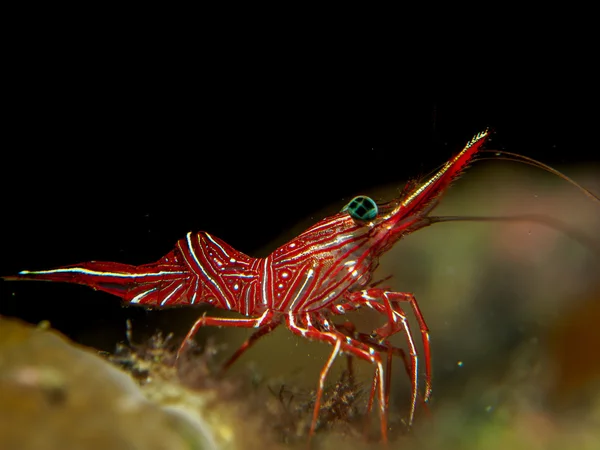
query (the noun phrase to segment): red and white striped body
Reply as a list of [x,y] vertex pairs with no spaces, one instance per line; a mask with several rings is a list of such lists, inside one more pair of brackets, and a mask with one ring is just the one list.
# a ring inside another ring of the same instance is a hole
[[[177,242],[175,249],[155,263],[137,266],[108,262],[90,262],[43,271],[23,271],[13,278],[68,282],[82,284],[119,296],[126,302],[147,307],[168,307],[207,303],[219,308],[236,311],[246,316],[262,315],[266,310],[283,313],[319,310],[338,299],[349,289],[363,286],[369,281],[375,260],[370,257],[369,248],[370,242],[366,234],[363,239],[357,239],[357,228],[348,214],[339,214],[315,225],[298,237],[276,250],[266,258],[252,258],[236,250],[221,240],[205,232],[191,233]],[[340,253],[345,255],[344,259],[337,258]]]
[[82,284],[119,296],[127,303],[153,307],[192,305],[207,303],[219,308],[236,311],[245,316],[259,316],[268,310],[274,313],[297,313],[317,311],[345,301],[344,297],[368,284],[380,256],[405,234],[426,225],[422,220],[432,208],[432,203],[468,163],[481,146],[488,134],[487,130],[473,138],[457,156],[451,160],[430,179],[402,197],[380,206],[380,214],[371,221],[356,221],[345,211],[322,220],[265,258],[253,258],[236,250],[218,238],[206,232],[191,233],[177,242],[175,249],[155,263],[136,266],[110,262],[90,262],[43,271],[22,271],[17,276],[4,279],[25,279],[68,282]]
[[[428,180],[421,184],[411,184],[399,198],[378,206],[372,219],[360,220],[345,210],[322,220],[265,258],[253,258],[236,250],[221,240],[205,232],[191,233],[179,240],[173,250],[155,263],[137,266],[108,262],[90,262],[43,271],[22,271],[17,276],[3,277],[8,280],[25,279],[78,283],[119,296],[127,303],[152,307],[167,307],[207,303],[221,309],[236,311],[246,317],[234,319],[203,316],[198,319],[188,334],[178,354],[202,325],[258,328],[229,361],[227,367],[256,340],[284,322],[292,333],[331,344],[333,351],[321,374],[311,429],[314,434],[325,377],[335,357],[340,351],[371,363],[376,367],[373,392],[377,389],[381,420],[381,431],[384,441],[387,435],[386,421],[387,395],[381,354],[402,354],[412,385],[410,424],[413,417],[418,391],[418,360],[411,332],[400,303],[409,304],[418,320],[425,354],[426,376],[425,402],[429,399],[431,374],[428,330],[414,297],[410,294],[391,292],[368,286],[380,256],[405,235],[433,223],[428,217],[441,195],[477,154],[489,133],[485,131],[477,135],[453,158]],[[370,333],[359,333],[335,324],[326,318],[331,314],[341,314],[365,305],[386,317],[386,324]],[[407,335],[408,355],[388,343],[387,338],[400,331]]]

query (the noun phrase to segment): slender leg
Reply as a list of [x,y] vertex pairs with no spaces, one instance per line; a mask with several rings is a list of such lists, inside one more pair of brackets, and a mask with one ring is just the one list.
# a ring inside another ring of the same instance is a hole
[[[354,324],[348,320],[343,323],[339,324],[334,324],[335,329],[345,334],[346,336],[361,340],[359,337],[360,333],[357,332]],[[346,354],[347,361],[348,381],[350,386],[355,386],[355,381],[354,372],[353,359],[352,355]]]
[[251,335],[236,351],[221,368],[221,373],[225,372],[242,354],[246,351],[260,338],[264,336],[272,331],[279,326],[280,322],[273,321],[264,325]]
[[[390,359],[392,355],[399,357],[402,359],[408,377],[411,378],[411,362],[403,349],[394,346],[387,340],[382,343],[377,341],[373,336],[363,333],[357,333],[356,338],[362,342],[371,346],[382,353],[387,351],[388,357],[388,364],[386,368],[386,384],[388,387],[388,391],[386,395],[386,401],[389,407],[389,398],[390,394],[389,389],[391,386],[391,361]],[[424,397],[420,397],[422,406],[428,415],[430,412]],[[371,397],[369,404],[372,405],[373,401]],[[371,408],[367,410],[370,412]]]
[[315,405],[309,433],[309,436],[313,436],[315,432],[322,396],[324,389],[325,381],[328,373],[335,359],[339,353],[342,341],[341,339],[337,339],[334,344],[334,348],[322,370],[319,377],[319,382],[315,401]]
[[[389,322],[383,326],[375,330],[374,334],[382,338],[386,338],[401,330],[403,331],[407,342],[409,352],[410,364],[409,377],[411,381],[412,388],[411,393],[411,404],[408,423],[410,427],[413,423],[416,408],[416,404],[418,396],[418,383],[419,377],[418,356],[407,318],[405,314],[399,306],[393,312],[393,322]],[[390,310],[392,307],[385,295],[384,298],[386,310]],[[400,325],[397,324],[399,320]]]
[[187,334],[178,351],[176,357],[178,360],[187,346],[188,341],[190,341],[197,332],[200,327],[205,326],[228,327],[251,328],[257,328],[267,326],[273,321],[273,312],[267,310],[261,317],[255,318],[225,318],[211,317],[204,315],[197,320]]
[[428,326],[427,326],[414,295],[410,293],[403,293],[386,291],[385,293],[387,298],[391,300],[393,304],[397,304],[397,302],[406,302],[410,303],[417,321],[418,322],[422,337],[423,348],[425,353],[426,377],[425,383],[426,381],[424,400],[426,404],[430,399],[432,391],[431,380],[431,362],[430,339]]
[[[354,338],[363,343],[372,347],[381,353],[387,352],[386,379],[386,391],[385,396],[386,406],[389,410],[389,403],[391,382],[392,364],[392,356],[397,356],[401,357],[408,376],[411,377],[411,363],[407,357],[403,349],[393,346],[388,340],[381,342],[371,335],[363,333],[357,332],[355,325],[351,322],[347,321],[343,323],[335,325],[337,329],[341,331],[346,335]],[[371,387],[370,394],[367,406],[367,413],[365,423],[365,431],[369,428],[368,418],[373,407],[375,396],[377,392],[378,374],[375,373]]]
[[[293,333],[312,340],[316,340],[329,343],[334,349],[322,371],[321,371],[309,437],[313,435],[315,430],[323,391],[324,382],[328,372],[337,354],[341,351],[371,363],[375,365],[378,382],[376,387],[378,395],[382,441],[387,444],[387,412],[385,400],[385,382],[380,353],[372,347],[336,330],[318,314],[305,313],[300,317],[290,313],[286,317],[286,324]],[[296,323],[298,318],[302,320],[303,324]]]
[[351,293],[347,296],[352,304],[368,306],[378,312],[387,316],[388,320],[383,326],[375,330],[373,334],[381,341],[400,331],[403,331],[407,341],[410,359],[409,374],[412,386],[411,406],[408,424],[412,426],[418,393],[418,356],[408,321],[406,315],[398,303],[402,301],[410,302],[420,327],[426,362],[426,368],[425,393],[423,398],[424,404],[429,401],[431,394],[431,361],[429,339],[429,332],[418,306],[416,300],[412,294],[393,292],[375,288]]

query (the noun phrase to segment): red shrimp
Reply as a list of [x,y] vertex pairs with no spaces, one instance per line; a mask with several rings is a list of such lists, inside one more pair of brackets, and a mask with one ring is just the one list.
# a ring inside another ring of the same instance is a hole
[[[3,279],[58,281],[81,284],[121,297],[128,304],[159,308],[207,303],[217,308],[237,311],[243,318],[200,317],[189,331],[178,351],[178,358],[201,326],[253,328],[257,329],[224,365],[229,366],[258,339],[283,324],[294,334],[331,345],[332,351],[320,373],[309,436],[315,433],[327,373],[340,352],[374,364],[375,369],[369,410],[375,396],[378,401],[382,442],[387,442],[387,417],[390,371],[383,366],[384,355],[390,360],[392,354],[402,356],[411,381],[411,399],[408,425],[412,424],[418,397],[426,404],[431,396],[431,359],[429,330],[413,294],[385,290],[373,284],[373,274],[379,263],[380,256],[406,235],[437,222],[467,219],[429,216],[445,191],[481,151],[489,133],[487,129],[473,137],[458,154],[423,183],[409,183],[399,198],[379,205],[367,196],[354,197],[339,213],[323,219],[264,258],[254,258],[236,250],[220,239],[206,232],[190,233],[177,242],[174,249],[156,262],[137,266],[112,262],[87,262],[48,270],[26,271]],[[352,324],[336,325],[331,318],[366,306],[384,317],[383,325],[369,333],[357,333]],[[419,356],[403,305],[409,306],[417,320],[424,353],[424,389],[419,388]],[[406,337],[408,355],[389,344],[388,338],[399,331]],[[506,155],[557,173],[548,167],[527,158],[502,152]]]

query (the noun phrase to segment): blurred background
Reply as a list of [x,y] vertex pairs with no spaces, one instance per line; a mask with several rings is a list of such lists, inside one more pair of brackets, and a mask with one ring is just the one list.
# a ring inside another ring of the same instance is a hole
[[[7,138],[0,167],[2,202],[0,275],[95,260],[142,264],[160,259],[189,231],[206,230],[251,256],[264,256],[323,217],[336,212],[354,195],[365,194],[383,202],[397,195],[407,180],[428,174],[456,153],[473,135],[489,126],[495,130],[487,148],[519,153],[549,164],[596,193],[600,193],[600,170],[597,147],[597,98],[586,83],[565,85],[551,94],[535,87],[536,74],[522,75],[523,94],[496,93],[492,83],[484,90],[460,91],[441,82],[421,91],[395,79],[398,73],[380,66],[367,78],[351,71],[326,74],[284,62],[278,71],[253,71],[241,66],[208,66],[201,70],[177,61],[162,71],[141,56],[116,60],[102,52],[51,54],[41,46],[26,69],[15,68]],[[513,162],[484,161],[474,164],[448,191],[435,215],[508,215],[534,212],[566,223],[564,230],[531,223],[444,223],[413,233],[384,256],[375,278],[393,277],[386,283],[395,290],[415,293],[431,331],[434,374],[433,423],[438,433],[415,433],[422,445],[467,445],[515,442],[532,449],[580,436],[581,442],[597,442],[600,425],[600,330],[600,206],[557,176]],[[36,323],[44,319],[78,343],[110,352],[125,336],[125,319],[132,320],[135,340],[142,341],[158,329],[181,338],[201,313],[220,314],[202,307],[157,311],[122,306],[118,298],[80,286],[27,282],[0,282],[0,313]],[[257,344],[236,366],[237,371],[251,366],[267,378],[283,377],[287,384],[313,389],[329,349],[319,344],[303,342],[282,329]],[[396,362],[391,408],[397,424],[406,414],[408,380]],[[244,330],[202,330],[198,342],[214,334],[225,346],[223,358],[248,336]],[[376,318],[362,312],[350,316],[367,333],[380,324]],[[357,363],[360,379],[369,380],[372,369]],[[590,237],[578,240],[566,227]]]

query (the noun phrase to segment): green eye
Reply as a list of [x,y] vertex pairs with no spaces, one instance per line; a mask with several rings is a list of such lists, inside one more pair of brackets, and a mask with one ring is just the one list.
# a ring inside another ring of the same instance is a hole
[[377,216],[378,210],[377,204],[370,197],[364,196],[357,196],[350,201],[342,210],[342,212],[347,211],[352,218],[360,220],[369,220],[374,218]]

